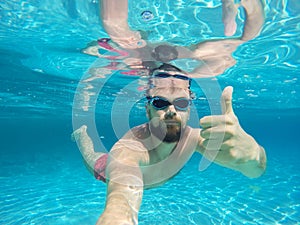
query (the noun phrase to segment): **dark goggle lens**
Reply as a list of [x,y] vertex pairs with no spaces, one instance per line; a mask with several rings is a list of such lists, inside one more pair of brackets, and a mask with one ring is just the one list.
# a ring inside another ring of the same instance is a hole
[[170,105],[170,104],[167,100],[159,98],[156,98],[152,100],[151,103],[155,108],[160,109],[166,108],[166,107]]
[[149,99],[150,104],[157,109],[163,109],[169,106],[170,105],[174,105],[175,109],[179,110],[184,111],[187,109],[190,104],[190,100],[185,98],[180,98],[173,101],[173,103],[171,103],[167,100],[159,97],[154,97]]
[[186,76],[177,74],[173,75],[173,76],[178,79],[190,81],[190,78]]
[[173,103],[173,104],[177,110],[178,109],[184,110],[189,106],[190,102],[188,99],[181,98],[183,99],[176,99]]
[[173,77],[179,79],[184,80],[188,80],[189,82],[190,78],[189,77],[182,75],[178,74],[172,75],[167,73],[161,72],[162,73],[155,74],[154,77],[165,78]]

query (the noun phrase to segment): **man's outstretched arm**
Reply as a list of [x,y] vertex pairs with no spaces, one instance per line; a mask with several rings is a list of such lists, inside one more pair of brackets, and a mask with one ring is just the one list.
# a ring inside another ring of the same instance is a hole
[[100,0],[100,19],[102,22],[105,30],[113,41],[123,48],[128,49],[134,49],[144,47],[146,43],[141,37],[140,33],[137,31],[132,31],[128,24],[128,0]]
[[[107,194],[105,210],[98,220],[97,224],[105,225],[106,224],[137,224],[137,219],[139,208],[141,203],[144,185],[143,184],[143,178],[139,163],[147,161],[148,156],[147,151],[141,143],[133,139],[128,138],[128,139],[125,138],[120,140],[114,145],[109,154],[108,161],[107,159],[105,170],[101,171],[100,179],[107,182]],[[105,153],[95,152],[93,143],[87,132],[87,127],[84,125],[73,132],[72,137],[77,143],[81,153],[90,171],[95,174],[95,168],[98,160],[108,155]]]
[[125,136],[114,145],[109,154],[108,163],[106,169],[106,174],[108,186],[107,187],[107,194],[105,210],[99,219],[97,224],[105,225],[106,224],[138,224],[138,213],[142,199],[143,191],[144,187],[143,176],[140,165],[147,161],[148,153],[142,143],[132,138]]

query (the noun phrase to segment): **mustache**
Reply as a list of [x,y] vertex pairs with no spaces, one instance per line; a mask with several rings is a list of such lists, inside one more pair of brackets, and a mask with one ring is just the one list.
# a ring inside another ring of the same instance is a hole
[[162,121],[171,121],[179,123],[181,123],[181,119],[179,115],[175,113],[167,113],[163,115],[160,117],[161,122]]

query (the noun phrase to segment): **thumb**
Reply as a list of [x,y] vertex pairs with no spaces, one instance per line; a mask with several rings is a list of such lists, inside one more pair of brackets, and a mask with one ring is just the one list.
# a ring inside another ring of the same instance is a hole
[[232,98],[233,88],[232,86],[228,86],[223,90],[221,98],[222,113],[224,114],[228,114],[232,112],[233,112],[232,103]]

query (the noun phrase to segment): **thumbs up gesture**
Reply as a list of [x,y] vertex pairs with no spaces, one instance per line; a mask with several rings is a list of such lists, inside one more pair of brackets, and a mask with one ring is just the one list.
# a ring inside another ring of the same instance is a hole
[[203,154],[208,159],[226,167],[237,170],[250,177],[259,177],[265,170],[266,159],[264,149],[258,145],[254,138],[245,132],[240,125],[238,119],[234,113],[232,106],[232,99],[233,87],[229,86],[224,89],[221,97],[222,111],[222,115],[216,115],[206,116],[200,119],[200,125],[203,127],[200,133],[199,146],[199,152]]

